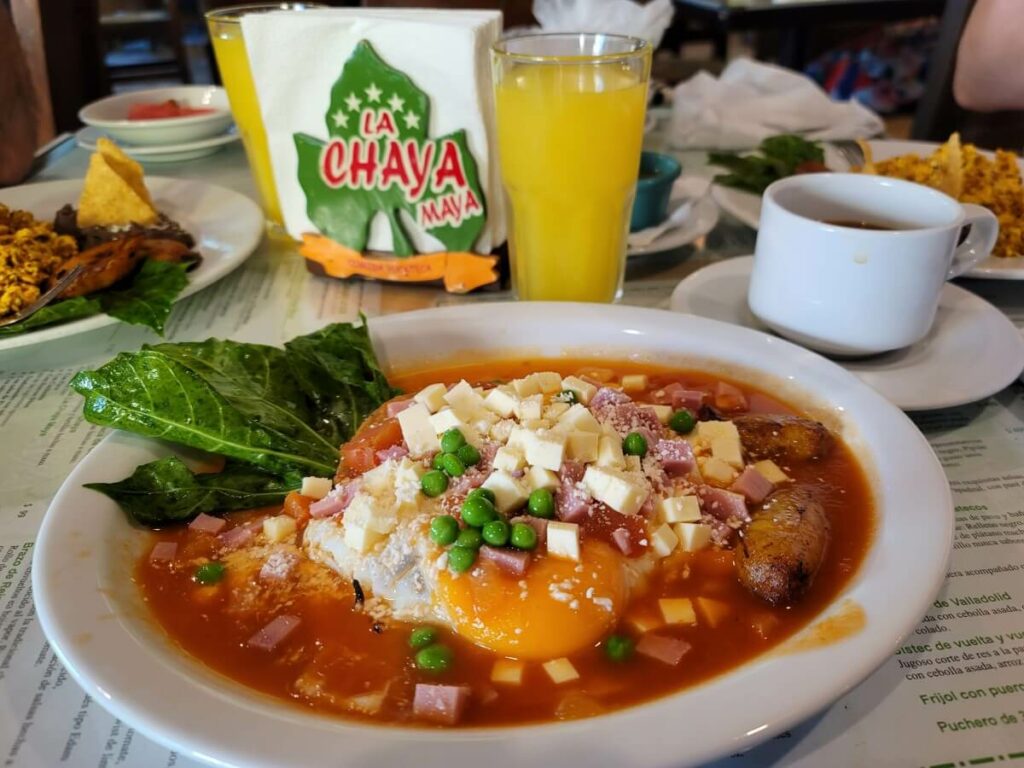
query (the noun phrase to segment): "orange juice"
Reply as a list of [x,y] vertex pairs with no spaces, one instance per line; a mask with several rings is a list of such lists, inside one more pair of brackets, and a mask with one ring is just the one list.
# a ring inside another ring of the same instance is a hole
[[518,298],[528,300],[613,301],[621,288],[630,215],[638,172],[646,98],[645,74],[620,62],[574,63],[570,60],[551,65],[526,63],[511,64],[495,84],[499,148],[510,219],[509,239],[514,283]]
[[230,103],[233,116],[239,130],[254,179],[261,198],[267,219],[279,225],[283,222],[271,165],[267,137],[243,38],[239,17],[209,18],[210,33],[219,71]]

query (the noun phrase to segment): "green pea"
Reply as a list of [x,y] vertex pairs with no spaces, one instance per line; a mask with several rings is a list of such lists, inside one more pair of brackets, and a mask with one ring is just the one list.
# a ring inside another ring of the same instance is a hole
[[510,531],[508,523],[503,520],[492,520],[484,525],[482,529],[482,538],[488,544],[497,547],[503,547],[508,543]]
[[461,516],[466,525],[479,528],[498,517],[497,512],[492,502],[482,495],[468,496],[463,502],[461,509]]
[[455,454],[463,463],[467,467],[476,465],[480,461],[481,457],[479,452],[474,446],[467,443],[459,448],[455,453]]
[[518,549],[525,550],[533,550],[537,545],[537,534],[533,527],[524,523],[516,523],[511,527],[510,541],[512,546]]
[[605,640],[604,645],[605,655],[611,660],[617,662],[623,662],[630,658],[633,654],[635,645],[632,639],[627,636],[621,635],[611,635]]
[[567,389],[561,391],[557,397],[558,400],[571,404],[577,404],[580,400],[579,394],[576,390]]
[[448,477],[442,472],[436,469],[426,472],[421,478],[421,489],[424,495],[431,497],[436,497],[442,494],[447,490],[448,484]]
[[496,496],[492,490],[484,487],[479,487],[472,490],[467,494],[467,498],[475,496],[481,496],[487,499],[492,505],[496,503]]
[[457,428],[453,427],[444,432],[440,440],[440,444],[441,450],[445,453],[453,453],[466,444],[466,440],[461,431]]
[[430,524],[430,535],[434,542],[441,546],[446,546],[455,542],[459,533],[459,525],[457,520],[451,515],[441,515],[433,519]]
[[647,442],[643,435],[637,432],[631,432],[623,439],[622,449],[625,454],[630,455],[634,455],[642,458],[646,455],[648,448]]
[[194,573],[193,579],[199,584],[210,585],[218,583],[223,577],[225,569],[221,563],[217,562],[207,562],[197,567]]
[[682,409],[673,413],[670,418],[668,424],[672,430],[680,434],[688,434],[694,429],[696,422],[692,413],[686,409]]
[[446,453],[442,454],[441,465],[442,470],[451,477],[459,477],[465,473],[465,466],[455,453]]
[[536,517],[548,519],[554,517],[555,507],[554,498],[550,490],[543,488],[538,488],[531,492],[528,498],[527,507],[530,514]]
[[461,573],[470,569],[475,561],[477,556],[477,549],[458,546],[453,546],[448,551],[448,566],[451,571],[455,573]]
[[483,544],[483,538],[480,529],[474,528],[464,528],[459,533],[454,546],[476,550]]
[[438,673],[446,671],[452,664],[454,660],[454,655],[451,649],[444,645],[435,643],[427,646],[418,651],[415,656],[415,662],[417,667],[422,670],[434,673]]
[[429,626],[420,626],[413,629],[409,636],[408,643],[411,648],[418,649],[428,646],[434,643],[437,638],[437,628]]
[[443,470],[442,461],[445,454],[441,452],[439,452],[434,455],[432,462],[432,468],[436,470]]

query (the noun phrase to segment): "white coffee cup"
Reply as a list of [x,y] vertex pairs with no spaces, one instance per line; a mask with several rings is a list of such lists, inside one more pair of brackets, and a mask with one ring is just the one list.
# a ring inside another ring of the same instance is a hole
[[[965,272],[991,252],[999,232],[997,217],[981,206],[960,203],[939,191],[906,181],[865,174],[817,173],[790,177],[771,184],[764,194],[748,301],[752,313],[775,332],[810,348],[834,355],[866,355],[902,348],[922,340],[933,324],[944,282]],[[970,227],[965,240],[957,244],[965,227]],[[859,228],[859,223],[886,229]]]

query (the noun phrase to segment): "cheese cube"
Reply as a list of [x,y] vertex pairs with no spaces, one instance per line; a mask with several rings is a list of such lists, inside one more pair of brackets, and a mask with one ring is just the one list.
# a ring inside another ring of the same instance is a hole
[[663,618],[666,624],[676,624],[695,625],[697,622],[697,617],[690,599],[686,598],[663,598],[658,601]]
[[578,562],[580,558],[579,528],[577,524],[558,521],[550,521],[547,526],[546,539],[547,553],[552,556]]
[[562,377],[556,372],[547,371],[533,374],[533,378],[541,393],[546,394],[554,394],[558,392],[562,389]]
[[503,418],[508,418],[513,415],[520,399],[509,389],[502,385],[491,389],[484,398],[484,404],[486,408]]
[[263,520],[262,529],[264,534],[270,543],[279,543],[293,537],[296,532],[297,528],[295,519],[287,515],[280,515]]
[[516,414],[520,421],[539,419],[542,417],[543,405],[543,398],[541,394],[536,394],[520,399],[516,409]]
[[521,426],[515,425],[511,428],[505,444],[509,447],[515,448],[525,453],[526,443],[531,438],[533,433]]
[[649,536],[650,545],[653,551],[660,557],[666,557],[679,545],[679,538],[669,524],[665,523],[652,532]]
[[627,477],[619,470],[591,465],[586,468],[582,481],[584,487],[592,497],[622,514],[633,515],[637,513],[648,495],[647,488]]
[[566,436],[549,430],[541,433],[524,431],[523,444],[526,459],[529,464],[553,471],[559,471],[564,457]]
[[554,421],[559,419],[570,407],[569,403],[558,401],[554,401],[545,406],[542,416],[545,419]]
[[716,438],[724,438],[733,437],[739,441],[739,435],[738,430],[733,422],[725,421],[702,421],[697,423],[696,429],[698,437],[704,438],[710,441]]
[[525,466],[526,462],[522,452],[513,447],[503,446],[497,450],[492,463],[493,468],[507,471],[511,473],[521,469]]
[[409,454],[415,459],[438,451],[440,447],[436,432],[430,421],[430,413],[424,404],[418,403],[398,413],[397,417],[405,443],[409,450]]
[[762,460],[753,464],[753,468],[774,485],[777,485],[791,480],[777,464],[770,460]]
[[738,474],[732,466],[724,461],[716,457],[712,457],[705,460],[700,467],[700,471],[702,476],[705,481],[711,484],[723,487],[730,485],[736,478]]
[[731,614],[732,610],[731,606],[727,602],[705,597],[697,597],[695,600],[698,611],[705,622],[713,628],[717,627],[726,618]]
[[558,419],[559,425],[571,431],[582,431],[599,433],[602,431],[601,426],[587,408],[579,403],[575,403]]
[[629,472],[642,472],[642,461],[639,456],[634,455],[625,456],[625,470]]
[[646,390],[648,386],[648,377],[643,374],[637,374],[633,375],[624,375],[621,380],[622,389],[626,392],[636,392]]
[[443,395],[445,400],[460,417],[467,421],[474,419],[480,411],[486,411],[483,397],[471,386],[464,380],[462,380]]
[[655,404],[651,404],[646,406],[652,409],[655,413],[660,423],[664,425],[668,424],[670,418],[673,413],[673,409],[669,405]]
[[533,431],[546,430],[551,427],[551,422],[546,419],[540,418],[536,419],[528,419],[521,422],[521,424],[525,429]]
[[689,552],[698,551],[706,547],[710,544],[712,531],[711,527],[706,524],[682,522],[674,525],[674,530],[679,540],[680,544],[681,550]]
[[639,634],[643,634],[647,632],[655,630],[663,626],[663,622],[661,618],[651,614],[634,614],[626,618],[626,623]]
[[617,435],[613,437],[606,435],[601,435],[599,439],[598,455],[596,461],[600,467],[625,468],[625,459],[622,451],[621,440]]
[[722,461],[737,469],[742,469],[744,465],[742,454],[741,445],[738,438],[722,436],[711,438],[711,451],[713,457]]
[[573,432],[568,435],[567,446],[568,457],[577,461],[588,463],[593,462],[598,460],[599,452],[599,443],[600,437],[597,433],[589,432],[578,432]]
[[515,685],[521,685],[525,666],[523,662],[507,659],[498,659],[493,666],[490,678],[492,682]]
[[525,475],[525,480],[530,491],[540,488],[544,488],[550,490],[554,490],[558,488],[560,484],[558,476],[553,472],[544,468],[535,466],[530,468]]
[[563,390],[570,390],[576,392],[579,402],[585,405],[589,403],[591,399],[596,393],[597,387],[575,376],[570,376],[562,379],[561,384]]
[[328,478],[316,477],[304,477],[300,489],[300,494],[309,498],[320,500],[329,494],[333,486],[332,480]]
[[440,435],[449,429],[456,428],[462,431],[468,426],[459,416],[454,410],[449,407],[444,407],[429,417],[430,423],[436,434]]
[[358,554],[364,554],[368,551],[382,538],[382,534],[372,531],[367,528],[346,522],[344,525],[344,539],[346,546],[353,550]]
[[696,496],[689,495],[685,496],[659,499],[656,504],[656,508],[663,522],[671,524],[686,522],[699,522],[701,518],[701,512],[699,502]]
[[447,392],[447,388],[444,384],[436,383],[427,386],[414,396],[415,401],[423,404],[431,413],[435,413],[445,405],[445,401],[444,397]]
[[579,675],[577,671],[570,661],[566,658],[562,657],[544,663],[542,666],[544,670],[555,684],[563,684],[578,679]]
[[524,505],[529,495],[524,485],[505,470],[500,469],[491,473],[481,486],[492,491],[495,496],[495,505],[498,511],[504,514],[514,511]]
[[512,419],[502,419],[491,426],[488,433],[492,439],[500,443],[504,443],[508,441],[516,424]]
[[520,398],[524,398],[541,393],[539,384],[534,376],[529,375],[523,378],[515,379],[511,382],[512,389]]

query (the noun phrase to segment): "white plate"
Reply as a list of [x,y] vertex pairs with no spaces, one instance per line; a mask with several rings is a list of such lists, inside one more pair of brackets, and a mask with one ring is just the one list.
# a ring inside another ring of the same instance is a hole
[[[906,349],[870,357],[835,361],[903,410],[913,411],[943,408],[975,402],[1002,390],[1016,379],[1024,366],[1024,338],[1006,316],[995,307],[969,291],[947,283],[943,290],[935,325],[924,340]],[[707,266],[690,275],[676,287],[670,301],[670,309],[761,330],[767,330],[751,313],[747,304],[747,292],[754,256],[730,259]]]
[[590,768],[679,768],[749,748],[822,710],[881,665],[922,617],[944,580],[954,514],[947,479],[924,437],[903,413],[853,376],[827,360],[776,337],[702,318],[616,305],[521,303],[449,307],[371,319],[371,334],[385,369],[430,363],[455,355],[504,353],[511,359],[584,353],[728,370],[739,378],[788,389],[809,406],[819,405],[841,424],[844,437],[865,462],[878,506],[877,531],[860,572],[821,616],[834,615],[841,605],[860,604],[867,620],[864,629],[830,645],[770,654],[684,692],[596,718],[532,726],[448,731],[375,726],[321,716],[256,693],[205,668],[178,649],[151,620],[129,575],[147,540],[105,496],[81,488],[84,482],[121,480],[138,464],[170,453],[167,445],[115,433],[76,466],[49,508],[34,549],[33,586],[38,616],[49,640],[74,677],[96,701],[131,726],[181,754],[224,766],[414,766],[440,768],[586,765]]
[[[712,195],[721,208],[750,227],[757,229],[759,225],[761,206],[761,197],[749,192],[713,184]],[[1024,280],[1024,254],[1010,258],[988,257],[966,273],[966,277],[986,279]],[[913,153],[923,156],[929,155],[939,147],[937,143],[913,141],[881,140],[871,140],[870,144],[875,160],[882,160],[901,155]],[[833,149],[826,145],[826,165],[835,170],[846,170],[849,166]],[[1024,176],[1024,159],[1018,157],[1018,164]]]
[[[147,177],[145,181],[157,209],[177,221],[195,237],[196,248],[203,257],[201,264],[189,273],[189,281],[179,297],[184,298],[219,280],[241,264],[257,248],[264,230],[264,218],[259,206],[246,196],[228,189],[196,181],[161,177]],[[0,190],[0,202],[10,207],[27,210],[40,220],[51,221],[58,210],[68,202],[76,206],[82,187],[82,180],[66,180],[20,186]],[[0,351],[66,337],[120,322],[106,314],[100,314],[0,339]]]
[[631,257],[649,255],[675,249],[690,244],[711,231],[718,223],[720,216],[718,205],[707,194],[710,186],[706,178],[685,174],[674,182],[669,205],[669,216],[688,200],[694,200],[692,210],[682,224],[666,231],[647,246],[627,245],[627,255]]
[[[222,87],[205,85],[183,85],[128,92],[107,97],[88,104],[79,111],[78,117],[84,124],[98,128],[120,140],[138,145],[163,145],[190,142],[221,135],[233,121],[226,93]],[[172,99],[186,106],[213,109],[211,113],[166,119],[128,120],[130,106],[139,103],[158,103]]]
[[[126,155],[145,163],[181,162],[211,155],[227,145],[239,140],[240,136],[235,127],[231,126],[228,131],[220,135],[192,142],[164,145],[135,145],[119,140],[115,141]],[[104,131],[90,127],[85,127],[76,134],[76,142],[79,147],[91,151],[96,151],[98,138],[104,135]]]

